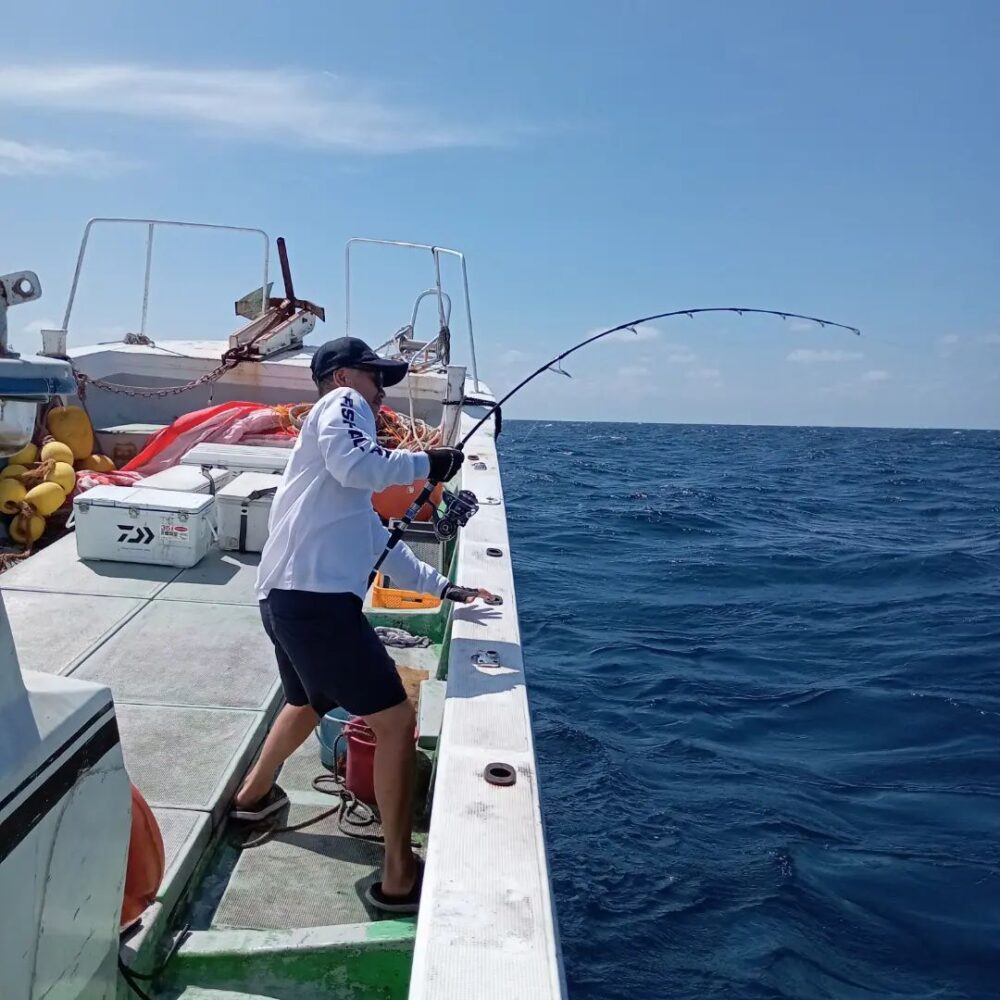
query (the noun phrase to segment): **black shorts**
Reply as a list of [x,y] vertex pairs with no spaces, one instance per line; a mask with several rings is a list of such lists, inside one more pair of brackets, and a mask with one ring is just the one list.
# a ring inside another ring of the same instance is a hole
[[274,646],[286,701],[293,706],[310,705],[321,716],[339,705],[354,715],[365,716],[393,707],[406,700],[406,694],[394,663],[363,613],[363,602],[355,594],[273,590],[259,603],[263,625]]

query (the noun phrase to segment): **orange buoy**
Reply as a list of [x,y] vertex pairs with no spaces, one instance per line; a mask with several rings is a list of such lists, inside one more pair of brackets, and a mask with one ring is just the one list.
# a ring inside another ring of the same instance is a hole
[[131,831],[127,860],[125,884],[120,924],[123,931],[136,922],[148,906],[154,902],[165,871],[165,853],[162,837],[154,813],[133,783],[132,788]]
[[[426,484],[426,480],[420,479],[408,485],[393,485],[373,495],[373,507],[383,520],[397,519],[402,518],[408,508]],[[414,520],[418,522],[425,522],[431,519],[433,509],[438,507],[442,501],[443,485],[439,484],[432,493],[430,499],[421,509]]]

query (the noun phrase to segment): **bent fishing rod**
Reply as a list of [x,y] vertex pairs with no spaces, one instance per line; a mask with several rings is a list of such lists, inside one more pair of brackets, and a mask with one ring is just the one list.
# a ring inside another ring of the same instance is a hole
[[[749,314],[775,316],[783,320],[796,319],[812,322],[823,328],[829,327],[844,330],[858,336],[862,335],[860,329],[842,323],[788,311],[729,306],[725,307],[703,307],[670,311],[640,318],[609,328],[590,336],[555,357],[531,373],[491,406],[457,445],[457,450],[462,451],[473,436],[486,421],[519,391],[547,370],[567,374],[555,366],[571,354],[610,335],[625,331],[637,332],[635,328],[650,322],[682,316],[693,317],[700,314],[713,313],[731,313],[742,317]],[[370,586],[387,557],[400,540],[439,483],[435,480],[429,479],[417,497],[394,527],[383,551],[372,569],[369,579]]]

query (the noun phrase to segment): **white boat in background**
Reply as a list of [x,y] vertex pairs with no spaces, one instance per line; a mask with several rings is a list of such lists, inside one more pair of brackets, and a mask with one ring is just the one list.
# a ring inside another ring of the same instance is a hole
[[[257,752],[281,698],[271,647],[260,626],[253,590],[255,554],[214,548],[192,568],[80,559],[71,529],[3,573],[0,684],[0,889],[6,933],[0,938],[5,1000],[109,1000],[113,997],[369,1000],[544,1000],[566,995],[542,826],[496,434],[501,427],[499,412],[469,440],[460,486],[478,497],[479,510],[451,541],[424,534],[413,546],[423,558],[438,558],[457,582],[485,587],[503,598],[501,606],[384,607],[369,594],[365,609],[374,624],[402,628],[426,644],[389,650],[420,684],[419,748],[427,800],[418,840],[428,860],[419,919],[378,919],[362,898],[380,862],[376,822],[357,828],[346,806],[316,822],[308,822],[333,804],[321,791],[320,743],[309,741],[286,765],[281,779],[293,802],[288,827],[253,847],[225,819],[232,793]],[[152,220],[95,219],[86,225],[61,331],[44,331],[45,350],[72,367],[100,444],[119,466],[134,458],[157,432],[187,414],[233,401],[288,407],[315,399],[309,368],[312,346],[341,333],[316,329],[324,310],[296,298],[286,265],[282,298],[270,298],[270,237],[261,231]],[[388,392],[387,406],[454,443],[471,430],[496,400],[477,372],[465,257],[455,250],[412,243],[352,239],[347,245],[346,332],[351,333],[351,250],[360,242],[427,257],[433,285],[416,298],[408,322],[379,350],[411,360],[411,374]],[[236,304],[246,324],[220,341],[152,340],[145,331],[156,234],[162,226],[242,232],[261,245],[260,289]],[[140,328],[117,343],[65,348],[81,334],[71,324],[90,234],[98,226],[143,226],[147,239]],[[165,842],[166,872],[151,904],[119,941],[119,921],[130,832],[129,778],[149,803]],[[470,367],[452,363],[451,300],[440,280],[443,255],[459,262]],[[438,335],[420,342],[413,333],[421,303],[437,306]],[[65,378],[48,383],[50,397],[67,397]],[[0,396],[20,399],[12,382],[0,380]]]

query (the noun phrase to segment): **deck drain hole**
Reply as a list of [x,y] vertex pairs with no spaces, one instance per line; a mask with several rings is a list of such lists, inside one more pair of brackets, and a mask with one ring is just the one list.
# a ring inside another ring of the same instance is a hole
[[516,773],[514,769],[511,765],[500,762],[487,764],[485,771],[485,778],[488,783],[499,786],[509,786],[514,784],[516,780]]
[[487,556],[494,557],[500,557],[504,554],[501,549],[496,547],[487,547],[486,552]]

